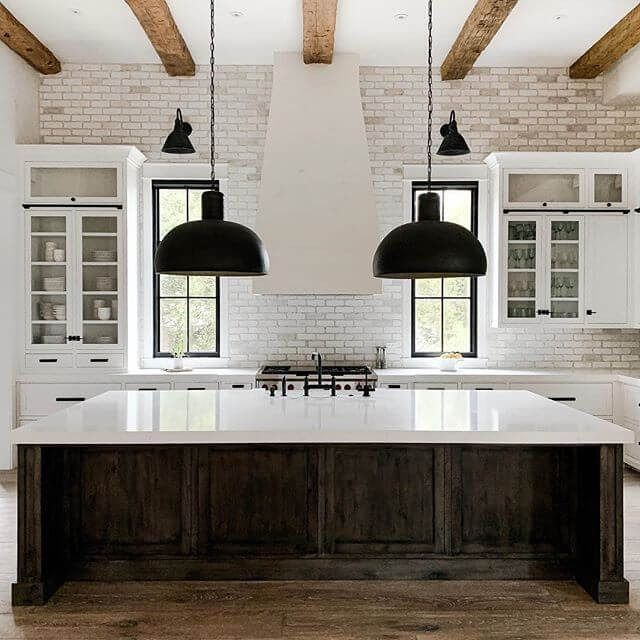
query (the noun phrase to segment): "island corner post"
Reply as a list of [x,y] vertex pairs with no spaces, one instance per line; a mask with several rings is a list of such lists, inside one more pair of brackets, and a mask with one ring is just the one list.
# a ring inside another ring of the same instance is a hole
[[623,445],[552,445],[376,444],[110,445],[19,445],[18,500],[18,579],[12,590],[13,605],[43,605],[66,580],[122,581],[127,580],[498,579],[575,579],[599,603],[628,603],[628,584],[623,575]]

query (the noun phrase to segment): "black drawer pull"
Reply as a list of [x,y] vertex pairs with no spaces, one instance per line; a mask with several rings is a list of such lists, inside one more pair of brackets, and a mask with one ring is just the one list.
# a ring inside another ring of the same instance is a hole
[[159,389],[155,388],[148,388],[143,387],[136,389],[139,391],[156,391]]
[[92,363],[108,363],[110,359],[106,358],[91,358],[90,361]]
[[232,389],[244,389],[245,387],[245,385],[243,384],[232,384]]
[[577,400],[576,397],[549,397],[550,400],[560,402],[574,402]]
[[400,389],[401,387],[401,385],[399,384],[389,384],[388,383],[387,388],[392,389]]
[[56,358],[40,358],[39,361],[41,363],[54,363],[58,362],[58,359]]
[[187,390],[192,391],[202,391],[207,389],[204,387],[188,387]]
[[87,399],[84,397],[57,397],[55,402],[83,402]]
[[476,387],[475,390],[494,390],[494,388],[490,387]]
[[436,390],[443,391],[446,389],[442,387],[428,387],[427,390]]

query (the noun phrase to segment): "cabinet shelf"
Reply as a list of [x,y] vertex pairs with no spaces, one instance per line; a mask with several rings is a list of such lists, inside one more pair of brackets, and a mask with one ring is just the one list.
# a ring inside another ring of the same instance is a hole
[[83,295],[93,295],[91,296],[100,295],[117,295],[119,291],[115,290],[117,291],[83,291]]
[[551,296],[550,300],[557,302],[578,302],[580,298],[576,297],[557,297]]
[[82,235],[84,237],[117,237],[117,233],[111,232],[83,232]]
[[510,244],[536,244],[536,240],[534,239],[530,239],[532,240],[508,240],[509,245]]
[[83,320],[83,324],[98,325],[109,325],[109,324],[113,325],[118,324],[118,320]]
[[31,322],[33,323],[31,324],[41,325],[60,325],[65,324],[68,322],[65,320],[35,320]]
[[66,237],[68,233],[64,232],[31,232],[30,235],[34,237]]
[[537,299],[534,297],[508,297],[507,300],[510,301],[534,301]]
[[551,271],[555,273],[579,273],[579,269],[565,268],[552,268]]
[[110,262],[90,261],[86,261],[81,264],[84,266],[116,266],[119,264],[116,262]]
[[67,262],[60,262],[50,261],[52,262],[44,261],[32,261],[31,264],[33,266],[67,266]]
[[31,291],[32,296],[33,295],[38,295],[57,296],[61,296],[66,295],[67,291],[66,290],[60,291],[44,291],[38,290],[36,291]]
[[556,244],[573,245],[577,245],[581,242],[578,240],[551,240],[551,244]]
[[508,272],[521,273],[535,273],[537,269],[529,268],[510,268],[509,267]]

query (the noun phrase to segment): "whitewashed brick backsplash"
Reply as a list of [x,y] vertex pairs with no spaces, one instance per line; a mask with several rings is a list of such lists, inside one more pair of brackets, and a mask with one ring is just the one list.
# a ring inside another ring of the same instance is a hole
[[[475,69],[465,81],[435,82],[435,124],[447,121],[449,109],[455,108],[462,131],[474,152],[462,161],[479,164],[490,151],[628,151],[640,147],[640,108],[616,108],[602,104],[603,80],[571,81],[562,69]],[[60,75],[43,77],[41,88],[41,136],[44,143],[133,144],[154,161],[166,160],[159,151],[179,105],[194,128],[192,140],[199,154],[187,158],[171,157],[171,162],[208,160],[209,84],[207,68],[199,67],[195,78],[170,78],[159,65],[66,65]],[[389,365],[402,365],[403,300],[401,283],[385,280],[383,294],[375,296],[252,296],[248,280],[229,280],[229,345],[231,362],[239,366],[282,361],[305,362],[311,350],[319,348],[334,362],[372,361],[376,345],[387,344]],[[402,221],[402,165],[424,163],[426,132],[425,68],[362,67],[361,88],[381,234]],[[228,218],[250,225],[255,223],[257,196],[270,99],[271,66],[221,67],[217,74],[216,144],[219,162],[229,165]],[[510,329],[488,330],[487,354],[491,365],[505,367],[640,368],[640,332],[633,330]]]

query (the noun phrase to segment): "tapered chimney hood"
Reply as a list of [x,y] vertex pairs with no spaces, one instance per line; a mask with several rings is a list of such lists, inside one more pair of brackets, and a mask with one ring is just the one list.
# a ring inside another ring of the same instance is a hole
[[257,231],[268,249],[271,263],[269,275],[253,281],[253,293],[270,294],[344,294],[361,295],[381,293],[381,283],[371,274],[371,261],[378,242],[378,227],[359,83],[359,56],[350,54],[335,54],[331,65],[304,65],[301,53],[276,53],[274,57],[273,86],[259,197]]

